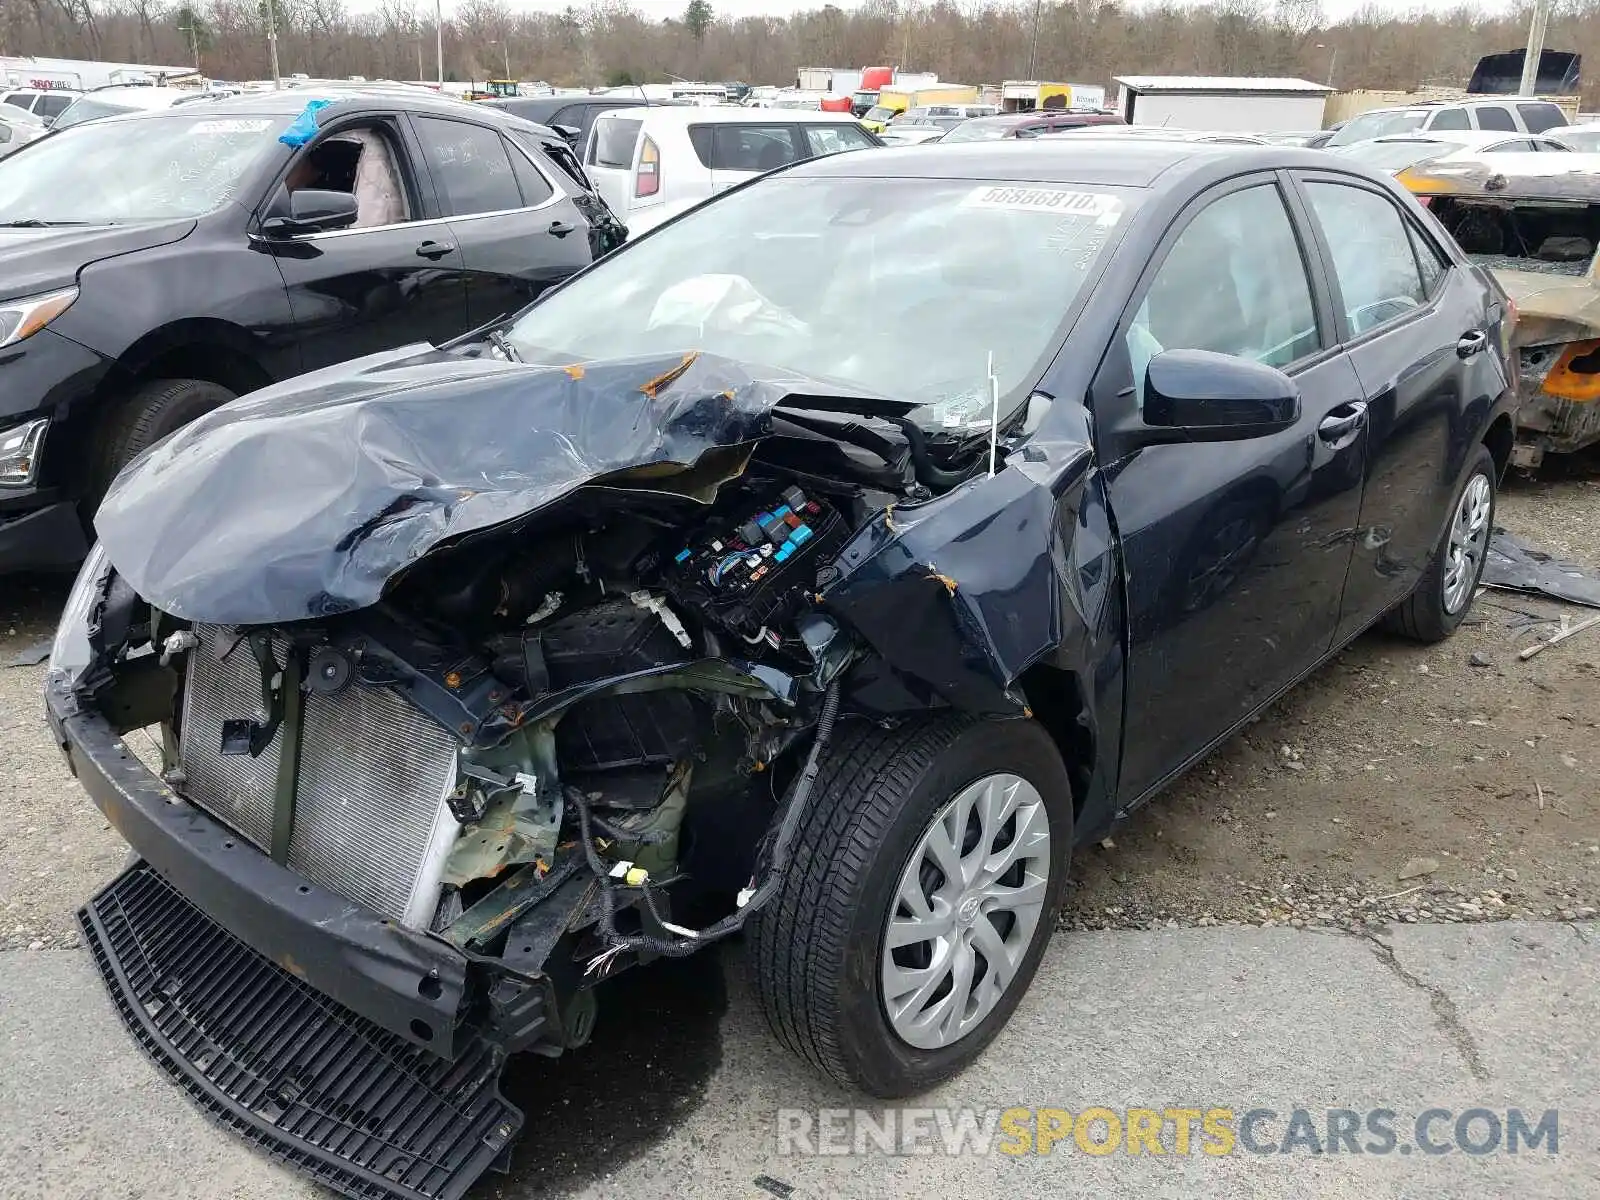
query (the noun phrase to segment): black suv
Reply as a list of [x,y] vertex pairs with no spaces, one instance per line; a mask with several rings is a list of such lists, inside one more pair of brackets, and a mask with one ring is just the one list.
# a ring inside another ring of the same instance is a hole
[[573,146],[580,147],[585,143],[596,119],[602,112],[632,107],[677,106],[676,101],[650,101],[642,95],[614,94],[566,94],[534,97],[518,97],[487,101],[483,103],[529,121],[554,128]]
[[240,394],[347,359],[415,342],[443,342],[519,309],[627,236],[554,131],[489,108],[424,94],[347,92],[319,106],[303,92],[265,94],[106,119],[53,134],[0,162],[0,571],[71,566],[86,553],[85,522],[116,471],[134,455],[180,425]]

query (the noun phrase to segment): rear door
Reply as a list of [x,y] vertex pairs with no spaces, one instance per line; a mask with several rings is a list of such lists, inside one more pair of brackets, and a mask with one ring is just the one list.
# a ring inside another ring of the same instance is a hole
[[1417,584],[1439,541],[1464,456],[1506,382],[1488,342],[1500,315],[1491,310],[1487,290],[1470,267],[1455,265],[1417,220],[1381,187],[1348,176],[1301,172],[1296,176],[1330,275],[1335,324],[1369,400],[1366,483],[1340,619],[1340,636],[1351,636],[1406,596]]
[[812,155],[795,124],[775,122],[723,122],[709,125],[712,132],[711,171],[713,193],[725,191],[756,176]]
[[530,153],[507,140],[496,128],[451,118],[413,115],[411,121],[429,166],[464,266],[468,327],[475,328],[522,309],[546,289],[590,262],[588,224],[556,181]]
[[[1126,582],[1130,642],[1126,710],[1140,715],[1140,735],[1125,741],[1121,802],[1139,798],[1324,657],[1334,637],[1351,550],[1348,535],[1359,513],[1365,445],[1363,391],[1351,363],[1336,343],[1319,258],[1281,176],[1257,172],[1212,189],[1191,203],[1166,234],[1127,310],[1092,388],[1098,448],[1108,465],[1110,503],[1120,532]],[[1156,353],[1194,348],[1243,357],[1285,370],[1300,391],[1301,418],[1284,432],[1246,440],[1147,446],[1129,453],[1115,431],[1139,423],[1147,364]]]

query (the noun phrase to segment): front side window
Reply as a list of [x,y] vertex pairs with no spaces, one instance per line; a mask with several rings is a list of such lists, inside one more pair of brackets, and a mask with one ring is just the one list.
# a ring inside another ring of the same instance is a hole
[[1333,257],[1336,276],[1351,334],[1355,336],[1398,317],[1424,302],[1426,295],[1404,218],[1387,198],[1356,186],[1310,181],[1306,186],[1307,195]]
[[275,138],[290,121],[287,117],[218,117],[196,114],[124,121],[93,122],[55,133],[29,146],[29,152],[0,159],[0,223],[35,220],[68,224],[111,224],[202,216],[234,200],[262,159],[280,150]]
[[1484,105],[1477,108],[1478,127],[1487,131],[1515,131],[1517,126],[1509,110],[1499,105]]
[[[641,238],[549,295],[516,319],[506,333],[527,361],[562,365],[587,359],[705,350],[748,364],[756,375],[795,372],[864,394],[901,399],[927,407],[935,428],[961,428],[988,417],[987,365],[992,353],[1005,406],[1022,402],[1090,275],[1115,247],[1141,192],[1097,185],[796,176],[786,174],[728,194]],[[870,335],[862,330],[863,313],[872,314]]]
[[1164,350],[1199,349],[1241,357],[1282,368],[1321,348],[1311,290],[1297,238],[1277,186],[1264,183],[1217,198],[1191,221],[1169,250],[1140,305],[1126,337],[1141,407],[1145,369],[1150,359]]
[[459,216],[515,209],[523,206],[523,199],[505,146],[496,131],[463,122],[427,117],[414,117],[419,139],[434,173],[435,185],[442,192],[447,214]]
[[1467,130],[1472,128],[1471,122],[1466,109],[1460,108],[1446,108],[1438,111],[1428,126],[1432,129],[1447,130]]
[[872,143],[860,125],[807,125],[802,127],[812,156],[816,156],[871,147]]

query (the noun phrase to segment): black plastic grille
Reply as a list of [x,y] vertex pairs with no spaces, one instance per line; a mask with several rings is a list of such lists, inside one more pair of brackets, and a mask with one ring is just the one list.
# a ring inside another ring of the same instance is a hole
[[503,1053],[477,1041],[453,1064],[428,1053],[334,1002],[222,929],[142,862],[105,887],[79,914],[87,939],[122,1018],[146,1051],[211,1117],[316,1182],[359,1200],[460,1198],[521,1131],[522,1114],[498,1095]]

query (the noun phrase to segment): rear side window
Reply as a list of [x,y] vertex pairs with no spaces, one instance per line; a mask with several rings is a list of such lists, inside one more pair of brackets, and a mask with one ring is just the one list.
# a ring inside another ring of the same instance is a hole
[[1466,110],[1462,108],[1446,108],[1438,111],[1428,126],[1432,129],[1459,130],[1469,130],[1472,126]]
[[1448,269],[1447,265],[1429,239],[1414,225],[1408,223],[1407,228],[1411,238],[1418,263],[1425,294],[1431,298],[1436,292]]
[[65,95],[48,95],[41,97],[36,110],[36,114],[49,119],[57,117],[71,104],[74,97]]
[[790,125],[761,125],[719,124],[713,127],[712,158],[710,165],[713,170],[749,172],[766,172],[795,161],[803,155],[797,151]]
[[593,137],[590,142],[589,162],[603,167],[628,169],[633,166],[634,152],[642,125],[642,120],[623,118],[601,118],[595,122]]
[[802,128],[811,154],[815,156],[870,147],[872,144],[865,132],[858,124],[842,125],[807,125]]
[[1483,130],[1496,131],[1515,131],[1517,126],[1509,110],[1497,105],[1478,106],[1477,113],[1479,128]]
[[1565,116],[1557,105],[1549,103],[1526,103],[1516,106],[1527,130],[1531,133],[1538,133],[1567,124]]
[[1351,334],[1358,335],[1394,319],[1425,302],[1426,294],[1406,222],[1392,203],[1379,194],[1348,185],[1308,181],[1306,191],[1334,260],[1334,266]]
[[555,192],[550,183],[524,153],[514,147],[509,149],[509,155],[517,183],[522,195],[522,201],[525,206],[531,207],[541,204],[550,199]]
[[435,184],[441,193],[448,214],[459,216],[522,208],[522,195],[505,145],[496,131],[468,123],[428,117],[412,117],[426,156],[433,168]]

